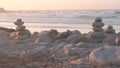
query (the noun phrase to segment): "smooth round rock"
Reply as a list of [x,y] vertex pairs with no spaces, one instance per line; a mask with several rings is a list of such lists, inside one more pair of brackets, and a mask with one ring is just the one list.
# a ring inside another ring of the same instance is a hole
[[102,22],[102,20],[99,16],[99,18],[97,18],[96,17],[95,22]]
[[113,27],[114,26],[110,25],[106,28],[109,29],[113,29]]
[[38,32],[34,32],[32,35],[32,37],[37,37],[35,38],[39,37],[40,33]]
[[63,32],[57,35],[56,38],[57,39],[67,38],[70,34],[71,36],[71,31],[67,30],[66,32]]
[[93,30],[93,31],[98,32],[103,31],[103,29],[98,27],[94,27]]
[[104,25],[104,23],[100,22],[96,22],[92,23],[92,26],[95,27],[103,27]]
[[103,41],[103,43],[105,43],[111,45],[115,45],[115,40],[117,37],[117,35],[115,34],[110,34],[112,35],[108,35]]
[[80,34],[82,33],[78,30],[75,30],[70,32],[73,34]]
[[48,32],[47,36],[51,38],[51,39],[55,39],[55,37],[56,37],[58,33],[57,30],[51,29],[50,32]]
[[27,27],[23,26],[17,26],[16,29],[16,31],[20,31],[25,29]]
[[[93,65],[98,66],[96,67],[102,66],[106,66],[115,65],[120,65],[120,47],[118,46],[112,46],[106,45],[106,46],[95,49],[90,53],[89,58],[89,62]],[[107,67],[105,67],[105,68],[106,68]]]
[[72,34],[74,35],[70,35],[67,39],[68,42],[75,44],[81,42],[87,42],[88,41],[86,37],[84,35],[78,34]]
[[104,32],[108,34],[112,34],[115,33],[115,29],[106,29]]
[[105,37],[104,32],[93,32],[92,34],[91,32],[91,37],[94,38],[104,38]]
[[44,35],[45,36],[41,36],[37,39],[36,39],[35,43],[41,45],[49,45],[53,42],[52,41],[49,37]]

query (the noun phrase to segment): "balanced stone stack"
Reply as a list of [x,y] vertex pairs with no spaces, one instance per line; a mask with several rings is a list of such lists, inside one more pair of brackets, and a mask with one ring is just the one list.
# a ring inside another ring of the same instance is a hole
[[17,19],[17,21],[13,23],[16,25],[16,31],[13,33],[12,33],[10,37],[13,39],[25,40],[26,39],[30,38],[31,34],[29,30],[25,29],[26,28],[23,24],[25,23],[21,21],[23,20],[21,19]]
[[91,32],[89,35],[90,40],[89,38],[90,42],[99,43],[101,43],[103,41],[104,37],[105,37],[103,28],[102,28],[104,25],[104,23],[102,23],[102,19],[100,18],[96,18],[94,23],[92,23],[93,29],[94,32]]
[[113,29],[113,26],[109,25],[105,31],[106,34],[114,34],[115,33],[115,29]]

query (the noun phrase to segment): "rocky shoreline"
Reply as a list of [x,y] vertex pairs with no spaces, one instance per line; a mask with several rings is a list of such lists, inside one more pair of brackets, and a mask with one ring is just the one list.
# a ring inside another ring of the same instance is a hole
[[19,19],[14,22],[15,26],[16,24],[16,29],[11,29],[0,27],[0,68],[120,68],[120,46],[119,48],[120,42],[120,33],[116,33],[114,28],[110,25],[105,29],[101,28],[106,24],[103,23],[101,18],[96,18],[92,25],[93,29],[91,32],[82,34],[80,31],[76,30],[72,31],[68,30],[64,32],[61,33],[54,29],[52,29],[48,31],[36,32],[32,33],[28,30],[26,28],[22,19]]

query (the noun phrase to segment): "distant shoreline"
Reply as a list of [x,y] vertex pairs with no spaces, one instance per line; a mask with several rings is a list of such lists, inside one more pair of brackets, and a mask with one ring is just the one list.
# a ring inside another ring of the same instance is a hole
[[87,10],[74,9],[68,9],[70,10],[65,9],[61,10],[56,10],[50,9],[52,10],[5,10],[8,12],[34,12],[38,11],[36,12],[41,11],[100,11],[113,10],[120,10],[120,9],[99,9]]

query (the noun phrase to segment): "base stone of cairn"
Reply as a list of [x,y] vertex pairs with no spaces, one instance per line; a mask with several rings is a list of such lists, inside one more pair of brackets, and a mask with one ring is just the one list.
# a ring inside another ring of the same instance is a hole
[[15,32],[11,33],[10,37],[11,39],[24,40],[30,38],[31,34],[31,32],[29,30],[25,29],[27,27],[23,25],[25,23],[21,21],[23,20],[21,19],[17,19],[17,21],[13,23],[16,25],[16,29]]
[[104,25],[104,23],[102,23],[102,19],[101,18],[97,18],[96,17],[95,22],[92,23],[93,31],[94,32],[89,33],[88,36],[90,42],[98,43],[102,42],[105,37],[103,28],[102,28]]

